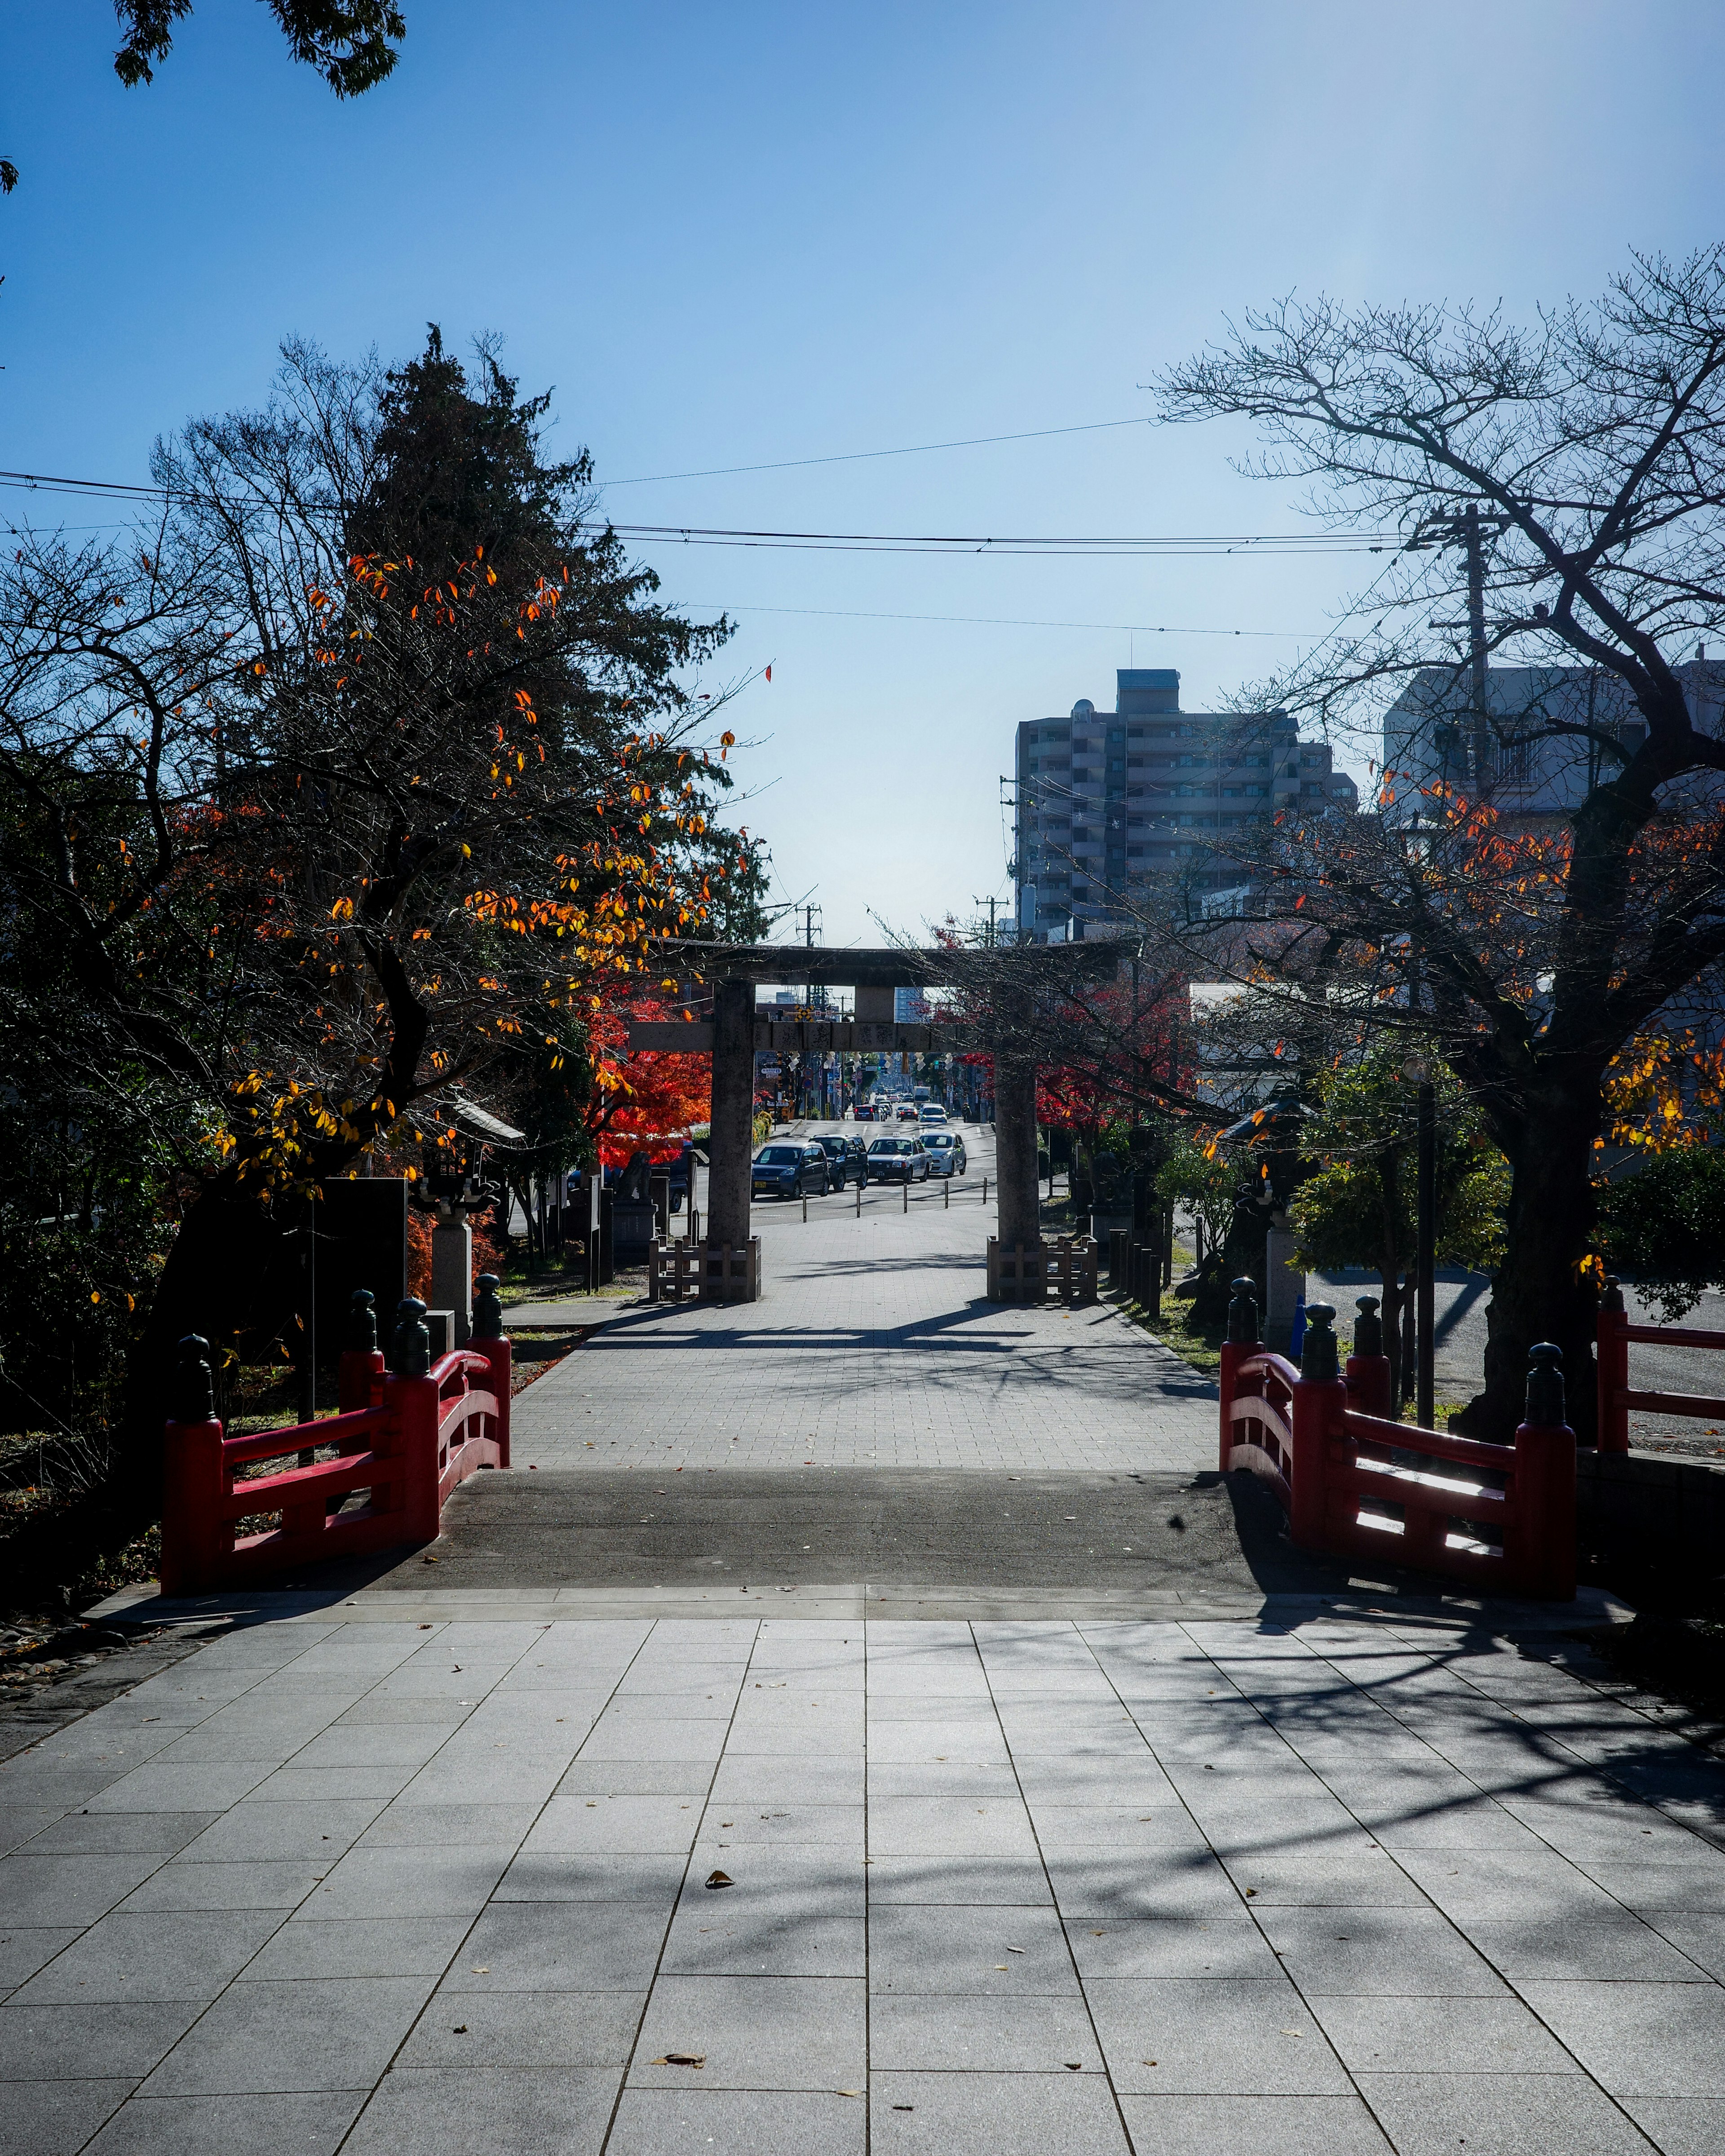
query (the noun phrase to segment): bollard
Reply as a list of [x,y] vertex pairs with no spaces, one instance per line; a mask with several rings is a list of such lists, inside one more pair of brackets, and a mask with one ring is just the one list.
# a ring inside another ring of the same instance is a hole
[[1329,1445],[1347,1406],[1346,1388],[1337,1371],[1337,1348],[1332,1329],[1335,1312],[1332,1306],[1317,1302],[1308,1306],[1300,1378],[1292,1387],[1290,1535],[1296,1546],[1314,1549],[1322,1545],[1326,1524],[1325,1468]]
[[944,1178],[943,1191],[943,1209],[950,1209],[950,1200],[952,1179],[950,1173]]
[[985,1208],[988,1202],[988,1178],[985,1173],[982,1180],[982,1203]]
[[1531,1348],[1523,1420],[1516,1431],[1512,1500],[1506,1527],[1505,1558],[1516,1589],[1541,1599],[1573,1600],[1576,1585],[1576,1440],[1567,1422],[1561,1348],[1546,1342]]
[[855,1205],[855,1216],[860,1219],[863,1197],[864,1182],[860,1181],[856,1188]]
[[808,1197],[806,1192],[802,1194],[802,1223],[806,1224],[808,1218]]
[[909,1177],[906,1173],[902,1188],[902,1194],[903,1199],[902,1211],[907,1215],[908,1209]]
[[1262,1396],[1262,1378],[1242,1381],[1235,1375],[1240,1363],[1262,1351],[1255,1281],[1248,1276],[1232,1281],[1232,1296],[1228,1312],[1227,1337],[1222,1346],[1219,1376],[1220,1426],[1219,1467],[1224,1474],[1229,1471],[1232,1438],[1231,1404],[1236,1396]]
[[1358,1318],[1355,1324],[1353,1351],[1346,1363],[1345,1379],[1353,1411],[1385,1419],[1393,1419],[1389,1386],[1390,1365],[1383,1351],[1383,1327],[1378,1296],[1363,1296],[1357,1298]]

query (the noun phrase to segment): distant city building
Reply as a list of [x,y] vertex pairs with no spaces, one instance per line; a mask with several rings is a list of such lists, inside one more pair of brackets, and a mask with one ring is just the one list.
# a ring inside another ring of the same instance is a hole
[[901,985],[894,989],[894,1019],[896,1024],[927,1024],[930,1019],[930,1008],[926,993],[921,988]]
[[1334,770],[1328,746],[1298,741],[1296,721],[1282,711],[1252,714],[1182,712],[1178,670],[1117,670],[1115,711],[1101,713],[1088,699],[1077,701],[1068,717],[1024,721],[1017,732],[1016,920],[1019,940],[1041,942],[1099,932],[1122,918],[1131,886],[1158,875],[1181,875],[1202,891],[1215,892],[1240,886],[1243,870],[1224,857],[1228,834],[1296,803],[1358,808],[1358,791],[1350,778]]
[[[1471,798],[1487,798],[1502,819],[1524,825],[1559,821],[1580,803],[1604,770],[1618,767],[1609,742],[1633,753],[1645,737],[1645,724],[1619,676],[1584,668],[1492,667],[1488,670],[1484,726],[1474,710],[1471,677],[1465,668],[1432,666],[1418,671],[1385,715],[1384,725],[1384,818],[1403,828],[1430,814],[1430,788],[1445,782]],[[1702,731],[1718,737],[1725,730],[1725,663],[1707,660],[1704,649],[1673,670],[1685,688],[1692,718]],[[1588,726],[1595,737],[1541,734],[1554,723]],[[1690,783],[1700,790],[1716,791],[1717,780],[1699,776]]]

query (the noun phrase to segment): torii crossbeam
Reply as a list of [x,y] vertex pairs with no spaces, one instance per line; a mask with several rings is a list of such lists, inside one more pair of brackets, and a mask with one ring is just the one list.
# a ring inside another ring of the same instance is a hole
[[[710,1249],[743,1250],[749,1242],[755,1053],[783,1028],[755,1011],[755,984],[764,980],[851,987],[856,997],[855,1021],[833,1023],[831,1031],[850,1036],[806,1045],[861,1049],[938,1046],[944,1027],[894,1025],[894,990],[973,983],[982,953],[972,947],[840,948],[681,942],[659,946],[657,956],[684,978],[680,997],[691,1018],[630,1024],[630,1048],[711,1052],[712,1079],[706,1240]],[[998,1234],[1004,1246],[1040,1240],[1034,1057],[1003,1042],[993,1046],[998,1190]],[[1109,978],[1135,952],[1134,943],[1112,939],[1063,945],[993,947],[987,954],[988,968],[1007,993],[1026,993],[1055,975],[1069,979]],[[989,1041],[966,1034],[966,1045],[988,1050]],[[711,1019],[691,1016],[710,1007]]]

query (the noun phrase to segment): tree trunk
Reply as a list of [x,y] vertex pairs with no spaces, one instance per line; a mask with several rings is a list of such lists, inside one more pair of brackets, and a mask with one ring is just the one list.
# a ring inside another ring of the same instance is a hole
[[1596,1290],[1577,1274],[1598,1210],[1590,1178],[1593,1141],[1599,1123],[1597,1082],[1581,1097],[1548,1099],[1529,1115],[1510,1155],[1512,1175],[1504,1260],[1496,1274],[1489,1310],[1484,1389],[1450,1424],[1458,1433],[1501,1443],[1510,1441],[1522,1414],[1529,1349],[1538,1342],[1553,1342],[1562,1349],[1568,1420],[1583,1445],[1595,1442],[1597,1404],[1594,1356],[1598,1302]]
[[205,1186],[189,1209],[175,1237],[153,1298],[149,1321],[131,1351],[127,1373],[122,1469],[129,1495],[145,1505],[154,1501],[159,1485],[162,1431],[180,1338],[194,1332],[211,1342],[221,1407],[224,1348],[256,1353],[297,1311],[298,1254],[295,1241],[268,1207],[220,1178]]

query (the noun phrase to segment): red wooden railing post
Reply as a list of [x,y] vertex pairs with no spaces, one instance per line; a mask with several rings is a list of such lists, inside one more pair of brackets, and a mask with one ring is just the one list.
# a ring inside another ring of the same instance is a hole
[[1598,1317],[1597,1343],[1598,1401],[1597,1447],[1602,1452],[1628,1452],[1628,1409],[1620,1396],[1628,1387],[1628,1325],[1622,1289],[1615,1279],[1608,1278]]
[[1234,1280],[1227,1323],[1227,1336],[1221,1347],[1219,1379],[1219,1471],[1225,1475],[1230,1470],[1232,1440],[1232,1410],[1235,1399],[1243,1394],[1262,1394],[1261,1378],[1242,1380],[1237,1375],[1240,1363],[1263,1352],[1255,1280],[1248,1276]]
[[1345,1381],[1352,1410],[1384,1419],[1392,1419],[1389,1359],[1383,1353],[1383,1329],[1378,1296],[1363,1296],[1356,1299],[1359,1315],[1354,1326],[1353,1350],[1346,1362]]
[[438,1382],[430,1376],[430,1342],[424,1302],[410,1296],[401,1302],[390,1348],[389,1371],[382,1381],[382,1404],[391,1414],[393,1443],[401,1459],[404,1539],[415,1544],[434,1541],[440,1530],[439,1440],[440,1402]]
[[1548,1342],[1531,1348],[1524,1419],[1516,1431],[1513,1494],[1505,1527],[1505,1557],[1515,1589],[1541,1599],[1572,1600],[1576,1586],[1576,1441],[1566,1421],[1561,1348]]
[[378,1348],[374,1297],[369,1291],[357,1290],[353,1292],[338,1370],[338,1410],[344,1413],[367,1409],[379,1404],[385,1360]]
[[470,1352],[485,1357],[490,1366],[491,1389],[497,1401],[495,1436],[499,1449],[499,1467],[510,1467],[512,1353],[511,1342],[503,1332],[503,1312],[497,1292],[499,1276],[487,1273],[477,1276]]
[[1326,1537],[1327,1505],[1326,1489],[1328,1451],[1332,1438],[1341,1434],[1347,1406],[1347,1388],[1338,1372],[1333,1306],[1316,1302],[1307,1306],[1307,1329],[1301,1353],[1301,1375],[1292,1386],[1290,1419],[1292,1444],[1290,1533],[1296,1547],[1322,1548]]
[[213,1391],[207,1341],[196,1334],[182,1339],[172,1399],[172,1412],[164,1430],[164,1475],[160,1584],[163,1596],[177,1596],[217,1585],[228,1547],[223,1508],[225,1490],[222,1445],[223,1428],[213,1412]]

